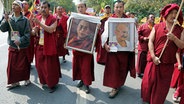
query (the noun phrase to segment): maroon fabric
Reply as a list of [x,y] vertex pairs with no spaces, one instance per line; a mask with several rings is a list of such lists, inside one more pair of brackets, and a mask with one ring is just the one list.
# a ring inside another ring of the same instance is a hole
[[[130,71],[130,73],[131,77],[135,78],[136,74],[135,67],[135,53],[133,52],[128,52],[122,51],[120,52],[108,52],[107,54],[107,58],[105,68],[103,83],[104,86],[107,86],[113,88],[119,88],[123,85],[124,85],[127,75],[128,71]],[[116,18],[118,17],[114,14],[111,16]],[[123,14],[123,17],[126,18],[127,16]]]
[[30,44],[27,49],[27,56],[30,64],[31,63],[33,62],[34,54],[34,42],[35,38],[34,40],[35,37],[31,35],[30,38]]
[[[155,65],[152,61],[150,54],[148,54],[148,62],[146,66],[142,82],[141,89],[141,96],[145,102],[150,102],[150,104],[163,104],[166,98],[167,94],[169,90],[170,84],[171,79],[174,68],[174,64],[176,61],[176,52],[178,48],[177,47],[172,41],[169,41],[165,50],[160,60],[162,62],[158,65]],[[159,56],[162,49],[164,45],[167,38],[166,33],[167,35],[168,31],[166,31],[166,26],[165,22],[162,22],[162,23],[155,25],[155,38],[154,43],[155,55],[158,56]],[[177,36],[179,38],[181,34],[182,30],[182,28],[177,25],[176,25],[174,29],[173,34]]]
[[[157,24],[154,26],[155,30],[155,37],[154,44],[155,54],[158,58],[159,57],[162,50],[167,39],[167,35],[165,35],[169,32],[166,29],[166,24],[167,23],[163,22],[159,24]],[[165,50],[160,60],[162,64],[163,63],[172,63],[172,64],[176,63],[176,53],[178,48],[177,47],[174,43],[173,41],[169,41],[166,48],[165,49]],[[178,38],[180,38],[181,33],[183,30],[183,28],[178,25],[175,25],[175,27],[173,31],[173,34]],[[148,54],[147,60],[150,61],[152,60],[149,51]]]
[[137,58],[136,72],[138,74],[144,73],[145,68],[147,63],[147,52],[145,51],[138,51]]
[[80,39],[76,37],[78,36],[74,35],[70,41],[68,42],[68,46],[75,47],[76,48],[85,50],[90,51],[92,50],[92,42],[93,44],[92,36],[89,36],[89,35],[85,37]]
[[178,66],[176,63],[175,68],[172,76],[171,85],[169,85],[173,88],[177,88],[177,87],[182,85],[183,83],[184,85],[184,78],[183,80],[184,76],[184,72],[179,70],[178,71]]
[[60,76],[61,78],[61,73],[60,68],[59,59],[57,55],[51,55],[53,56],[48,55],[44,55],[43,52],[43,46],[40,46],[40,45],[36,47],[35,62],[36,60],[36,68],[38,73],[39,79],[41,84],[47,84],[49,88],[51,88],[58,84],[59,80]]
[[181,96],[180,103],[178,104],[184,104],[184,85],[182,85],[182,91],[181,89],[182,95]]
[[102,34],[104,30],[104,27],[105,21],[109,18],[107,17],[101,20],[101,24],[100,28],[98,32],[98,35],[96,41],[96,46],[97,58],[96,56],[97,63],[104,65],[105,65],[107,54],[107,50],[106,52],[105,47],[104,49],[101,45],[101,34]]
[[146,24],[141,25],[138,30],[138,38],[139,42],[138,46],[138,50],[145,51],[147,52],[148,50],[148,40],[146,40],[145,42],[144,37],[148,37],[150,34],[151,30],[148,26],[148,23],[144,23]]
[[29,80],[30,76],[30,65],[28,61],[27,54],[27,48],[23,49],[19,49],[21,50],[19,52],[18,50],[11,47],[9,47],[8,63],[7,70],[7,78],[8,76],[7,81],[8,79],[7,83],[10,84],[25,80]]
[[[106,86],[113,88],[119,88],[123,85],[124,85],[128,72],[129,71],[131,67],[129,67],[135,65],[135,63],[131,63],[133,65],[130,65],[130,61],[131,62],[132,62],[132,58],[129,57],[134,55],[131,54],[133,53],[127,52],[119,52],[113,53],[109,52],[108,54],[107,52],[107,60],[106,62],[104,76],[103,85]],[[135,60],[133,61],[135,62]],[[131,70],[133,70],[132,68]]]
[[74,51],[73,49],[73,63],[72,61],[73,65],[72,63],[73,75],[73,80],[82,80],[85,85],[91,85],[92,83],[93,80],[94,82],[94,59],[93,54],[89,54],[77,51]]
[[[44,32],[44,39],[43,54],[46,55],[56,55],[57,53],[56,38],[57,40],[55,32],[51,33],[49,33],[45,31]],[[45,25],[49,26],[53,24],[56,20],[56,18],[50,14],[47,18],[45,22]],[[41,22],[42,16],[42,15],[41,15],[37,17]]]
[[165,100],[170,87],[170,83],[174,67],[174,65],[172,64],[166,64],[162,63],[158,65],[156,65],[152,62],[148,62],[146,66],[146,70],[145,70],[141,86],[141,96],[144,102],[149,102],[149,104],[164,104],[164,102]]
[[[162,17],[167,18],[168,14],[173,10],[175,10],[173,9],[179,10],[179,6],[176,4],[169,4],[167,5],[162,9],[160,14],[161,14]],[[183,17],[182,12],[181,10],[179,14],[177,21],[178,19],[179,24],[182,25],[183,21]]]
[[138,30],[138,41],[139,39],[138,48],[138,52],[137,61],[136,70],[137,74],[145,73],[144,72],[145,68],[147,61],[146,62],[147,58],[148,44],[148,40],[146,40],[145,42],[144,37],[148,37],[151,31],[151,30],[148,25],[148,23],[144,23],[146,24],[141,25]]
[[[67,32],[67,24],[68,16],[62,15],[62,18],[61,19],[57,19],[57,24],[58,22],[56,32],[57,41],[56,39],[57,43],[56,41],[57,45],[57,52],[59,56],[66,56],[64,55],[69,54],[68,50],[64,48],[64,45],[66,40]],[[57,17],[57,16],[58,15],[54,16]]]
[[[31,33],[30,35],[30,44],[27,49],[27,55],[29,62],[29,63],[33,62],[34,54],[34,37]],[[30,20],[31,12],[29,11],[23,15],[25,16],[25,17]]]

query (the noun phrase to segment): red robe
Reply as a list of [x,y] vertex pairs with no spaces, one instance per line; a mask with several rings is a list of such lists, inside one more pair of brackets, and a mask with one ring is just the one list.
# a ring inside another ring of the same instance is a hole
[[[131,76],[135,78],[135,54],[134,52],[130,52],[120,51],[115,53],[113,52],[108,52],[107,54],[107,58],[105,68],[104,76],[103,85],[106,86],[113,88],[119,88],[123,85],[124,85],[128,72],[129,71],[131,72]],[[116,14],[111,17],[115,17],[117,18]],[[125,17],[126,17],[126,15],[122,16]]]
[[[53,33],[49,33],[45,31],[44,32],[44,45],[37,45],[36,50],[35,56],[36,62],[36,66],[39,78],[41,84],[47,84],[49,88],[51,88],[58,84],[60,76],[61,76],[59,60],[59,58],[57,54],[56,43],[56,37],[54,31]],[[48,26],[52,25],[56,20],[56,18],[51,15],[49,15],[44,23]],[[42,16],[40,16],[37,18],[41,21]]]
[[104,49],[101,45],[101,34],[102,34],[104,30],[104,26],[105,22],[108,18],[107,16],[105,19],[104,17],[101,21],[101,25],[97,35],[98,35],[96,40],[97,42],[96,41],[97,45],[96,43],[97,48],[96,46],[97,58],[96,56],[97,63],[104,65],[105,65],[107,54],[107,50],[106,52],[105,47]]
[[[176,96],[180,97],[181,95],[181,90],[182,86],[184,83],[184,69],[183,68],[180,70],[178,70],[178,65],[176,62],[174,72],[173,73],[171,82],[170,87],[175,88],[176,88],[176,90],[174,94],[174,96]],[[180,49],[179,51],[181,60],[182,63],[182,57],[183,53]]]
[[[141,89],[141,96],[144,102],[148,102],[151,104],[164,104],[164,102],[165,100],[170,87],[170,83],[172,75],[174,68],[174,64],[176,61],[176,53],[178,48],[177,47],[174,43],[173,41],[169,41],[165,50],[160,60],[162,62],[158,65],[155,65],[152,60],[150,55],[148,52],[148,62],[146,66],[142,82]],[[163,22],[154,26],[155,30],[155,37],[154,44],[155,54],[158,58],[159,56],[167,38],[166,34],[169,32],[166,30],[166,26],[165,22]],[[183,28],[176,25],[173,32],[179,39],[181,34]]]
[[19,49],[15,49],[11,47],[9,47],[8,63],[7,70],[7,78],[8,76],[7,81],[8,79],[7,83],[10,84],[25,80],[29,80],[30,74],[30,65],[28,61],[27,54],[26,55],[27,51],[27,48],[18,50]]
[[[61,19],[57,19],[57,24],[58,22],[56,31],[57,41],[56,39],[57,43],[57,52],[59,56],[66,56],[64,55],[69,54],[68,50],[64,48],[64,44],[66,39],[67,33],[67,24],[68,16],[64,15],[62,15]],[[55,17],[57,18],[57,14]]]
[[152,30],[148,27],[148,23],[144,23],[146,24],[141,25],[138,30],[138,38],[139,42],[138,47],[137,64],[136,70],[137,74],[145,73],[144,72],[145,67],[147,62],[147,61],[146,57],[147,59],[148,44],[148,40],[146,40],[145,42],[144,37],[148,37],[151,31]]
[[[31,33],[30,35],[30,44],[27,50],[28,50],[27,53],[28,59],[31,64],[33,62],[34,54],[34,37]],[[28,18],[29,19],[30,19],[31,13],[29,10],[28,12],[23,15]]]
[[[90,54],[86,53],[73,50],[73,59],[72,63],[73,75],[73,80],[82,80],[85,85],[90,85],[93,83],[91,82],[95,80],[94,77],[94,59],[93,54]],[[90,15],[88,14],[86,13],[86,15]]]
[[181,96],[180,103],[178,104],[184,104],[184,85],[182,85],[182,91],[181,89],[182,95]]

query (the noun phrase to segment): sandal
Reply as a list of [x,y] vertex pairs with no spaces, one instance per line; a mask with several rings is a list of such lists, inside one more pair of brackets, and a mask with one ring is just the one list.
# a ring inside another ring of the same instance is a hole
[[111,92],[109,94],[109,98],[113,98],[118,94],[119,90],[120,89],[114,88],[116,89],[113,88]]
[[7,86],[6,88],[9,90],[13,89],[17,87],[20,87],[20,83],[18,82],[16,83],[14,83]]

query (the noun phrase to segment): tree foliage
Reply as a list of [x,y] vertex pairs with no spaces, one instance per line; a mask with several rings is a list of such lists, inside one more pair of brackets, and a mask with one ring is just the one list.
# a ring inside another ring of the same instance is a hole
[[180,1],[182,0],[129,0],[126,2],[125,9],[127,11],[132,12],[136,14],[139,19],[143,18],[144,17],[145,17],[151,13],[156,14],[154,15],[159,16],[159,14],[162,8],[167,4],[172,3],[176,3],[180,4]]

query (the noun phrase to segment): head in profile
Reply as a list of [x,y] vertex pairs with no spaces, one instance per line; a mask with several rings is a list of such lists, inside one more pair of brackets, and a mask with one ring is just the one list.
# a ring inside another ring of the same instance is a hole
[[81,20],[78,25],[77,28],[77,34],[79,39],[81,39],[87,37],[90,33],[90,28],[89,30],[90,25],[89,27],[89,22],[84,20]]
[[129,25],[125,23],[118,23],[116,26],[115,31],[116,39],[120,46],[123,47],[128,47],[129,41],[127,40],[129,36]]

